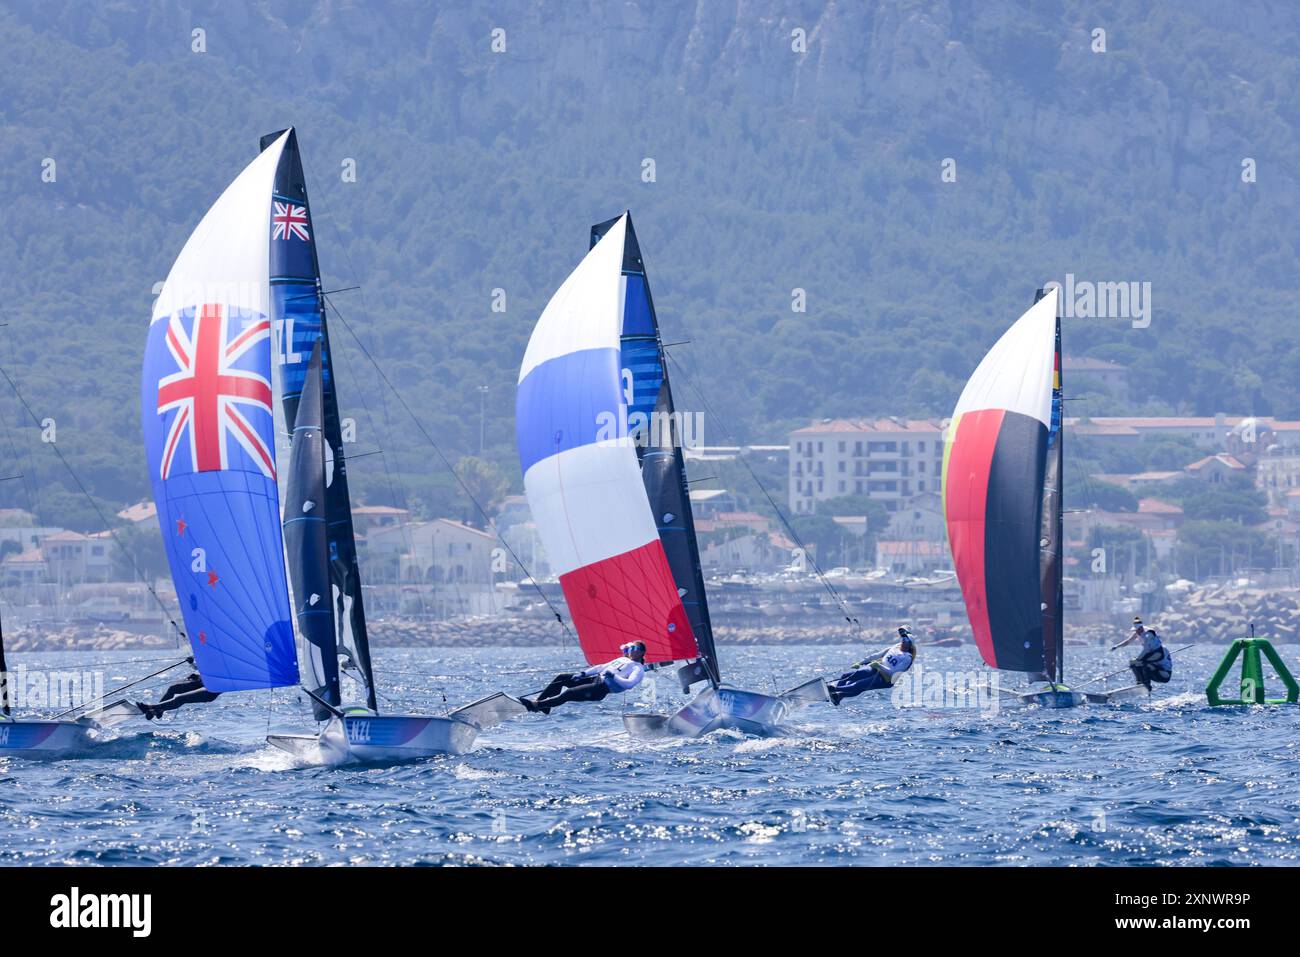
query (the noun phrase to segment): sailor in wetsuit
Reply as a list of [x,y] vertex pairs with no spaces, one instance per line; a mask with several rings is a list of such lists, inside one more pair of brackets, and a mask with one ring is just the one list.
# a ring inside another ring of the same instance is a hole
[[170,686],[158,704],[151,704],[140,702],[137,705],[146,719],[153,720],[165,713],[190,704],[207,703],[217,699],[221,693],[208,691],[204,686],[199,673],[191,673],[187,678]]
[[606,663],[593,666],[581,672],[559,674],[540,692],[531,698],[523,697],[519,699],[529,711],[548,714],[553,707],[572,701],[600,701],[611,693],[622,693],[636,687],[642,681],[645,672],[644,659],[647,649],[643,642],[635,641],[621,646],[622,656]]
[[910,632],[906,627],[898,627],[900,641],[894,645],[853,665],[851,670],[843,674],[833,682],[828,683],[828,691],[831,703],[837,706],[843,698],[854,697],[866,691],[890,687],[897,676],[910,668],[916,656],[916,647]]
[[1171,679],[1173,662],[1170,652],[1163,646],[1159,637],[1153,629],[1145,628],[1139,616],[1133,618],[1134,629],[1131,635],[1111,648],[1112,651],[1139,640],[1142,644],[1142,652],[1130,662],[1130,667],[1138,683],[1144,686],[1149,693],[1152,689],[1152,682],[1166,683]]

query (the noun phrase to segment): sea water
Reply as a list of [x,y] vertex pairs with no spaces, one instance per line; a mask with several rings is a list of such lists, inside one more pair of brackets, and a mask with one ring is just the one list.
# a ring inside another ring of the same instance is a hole
[[[314,727],[307,704],[294,690],[226,695],[214,704],[178,710],[161,722],[122,724],[92,757],[61,760],[0,759],[0,864],[583,864],[718,865],[793,864],[1176,865],[1300,863],[1300,707],[1209,708],[1202,691],[1223,649],[1201,647],[1177,655],[1173,682],[1134,704],[1049,710],[1033,707],[963,707],[935,700],[898,707],[888,691],[797,712],[783,738],[757,739],[726,731],[700,739],[645,743],[628,738],[620,720],[627,698],[565,706],[548,717],[528,715],[483,733],[472,753],[402,764],[343,767],[307,766],[264,744],[267,731],[306,732]],[[498,689],[516,693],[535,690],[554,673],[581,665],[575,648],[376,649],[382,710],[439,713]],[[720,649],[725,677],[738,687],[772,693],[860,658],[864,648],[787,645]],[[107,687],[156,671],[159,652],[11,654],[30,669],[104,668]],[[1125,664],[1123,652],[1069,648],[1067,669],[1075,685]],[[981,669],[973,646],[921,650],[920,661],[932,673],[967,674]],[[660,708],[685,702],[665,675],[658,679]],[[1300,673],[1300,647],[1280,647],[1284,658]]]

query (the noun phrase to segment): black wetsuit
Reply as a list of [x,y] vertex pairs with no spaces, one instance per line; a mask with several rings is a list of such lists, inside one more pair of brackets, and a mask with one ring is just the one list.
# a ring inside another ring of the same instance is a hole
[[174,710],[189,704],[207,703],[217,699],[221,693],[208,691],[204,686],[201,677],[196,674],[170,686],[158,704],[152,705],[141,703],[140,707],[146,717],[155,718],[166,712]]
[[540,692],[532,699],[535,706],[540,710],[547,710],[565,703],[578,701],[593,702],[603,700],[610,692],[602,675],[587,676],[565,673],[558,675]]
[[1166,683],[1171,680],[1172,670],[1172,659],[1166,648],[1162,646],[1145,652],[1130,661],[1130,667],[1138,683],[1150,691],[1152,682],[1159,683]]

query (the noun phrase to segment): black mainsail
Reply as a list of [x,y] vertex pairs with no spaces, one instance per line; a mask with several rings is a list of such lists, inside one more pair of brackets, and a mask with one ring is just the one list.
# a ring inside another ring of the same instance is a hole
[[336,631],[332,602],[326,506],[326,458],[323,432],[322,369],[320,342],[312,351],[292,433],[291,455],[285,492],[283,524],[284,540],[298,633],[303,643],[299,655],[305,666],[303,678],[317,699],[313,701],[314,716],[321,721],[330,715],[321,700],[337,707],[341,702]]
[[[272,208],[270,266],[272,294],[278,321],[278,370],[285,430],[293,433],[312,354],[318,342],[321,351],[322,421],[325,446],[324,512],[330,585],[328,596],[336,631],[336,654],[344,656],[344,667],[364,685],[367,706],[374,711],[376,700],[343,445],[342,429],[315,237],[296,134],[290,128],[276,173]],[[264,151],[283,131],[263,137],[260,145]]]
[[[654,514],[660,539],[701,657],[678,673],[684,686],[706,679],[716,686],[720,676],[689,495],[683,448],[685,440],[683,422],[674,405],[660,330],[639,246],[629,212],[627,219],[622,274],[625,285],[621,356],[630,434],[636,436],[644,486]],[[618,220],[619,216],[591,227],[590,243],[592,248]]]

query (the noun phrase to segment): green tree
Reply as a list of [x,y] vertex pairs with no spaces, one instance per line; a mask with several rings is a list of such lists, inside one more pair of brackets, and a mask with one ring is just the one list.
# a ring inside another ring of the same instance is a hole
[[482,528],[485,524],[483,513],[491,515],[508,490],[508,483],[495,464],[476,456],[465,456],[458,461],[455,468],[458,477],[478,504],[477,509],[472,502],[466,503],[464,514],[466,523]]

